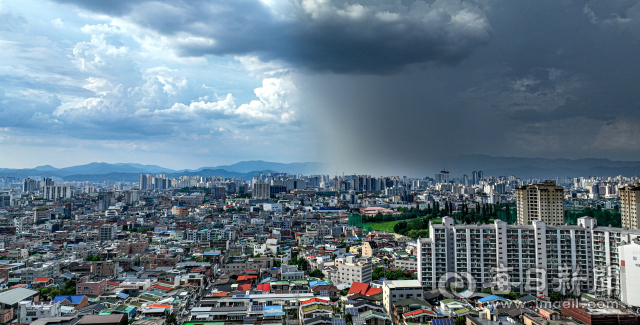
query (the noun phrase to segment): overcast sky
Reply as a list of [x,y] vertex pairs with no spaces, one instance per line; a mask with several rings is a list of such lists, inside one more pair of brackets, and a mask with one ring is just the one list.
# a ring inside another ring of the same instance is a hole
[[503,0],[365,1],[296,0],[162,1],[124,0],[0,0],[0,167],[23,168],[47,164],[62,167],[97,161],[155,164],[171,168],[193,168],[260,159],[279,162],[312,161],[327,162],[330,172],[417,174],[440,167],[458,155],[473,154],[528,157],[565,158],[603,157],[621,160],[640,160],[640,4],[636,1]]

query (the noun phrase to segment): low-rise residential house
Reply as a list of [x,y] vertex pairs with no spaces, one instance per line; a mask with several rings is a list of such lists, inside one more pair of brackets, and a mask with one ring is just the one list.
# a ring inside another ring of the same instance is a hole
[[74,307],[75,310],[78,310],[87,306],[88,304],[88,297],[85,295],[59,295],[54,298],[52,302],[59,303],[64,306],[67,306]]
[[19,303],[18,312],[18,316],[17,323],[24,324],[30,324],[35,320],[43,318],[60,317],[61,315],[61,303],[53,301],[51,302],[33,302],[27,300]]
[[104,279],[100,281],[89,281],[76,284],[76,295],[86,295],[92,297],[96,297],[102,295],[106,290],[107,285],[107,281],[108,280]]

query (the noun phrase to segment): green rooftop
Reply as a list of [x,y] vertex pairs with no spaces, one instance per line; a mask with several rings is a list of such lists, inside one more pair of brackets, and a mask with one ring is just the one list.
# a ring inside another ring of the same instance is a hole
[[389,319],[390,317],[387,315],[376,311],[370,310],[358,315],[361,317],[365,318],[369,316],[377,316],[383,318]]
[[331,312],[332,310],[330,307],[322,305],[316,305],[306,308],[304,308],[303,311],[305,313],[316,310],[320,309],[324,310],[329,311]]

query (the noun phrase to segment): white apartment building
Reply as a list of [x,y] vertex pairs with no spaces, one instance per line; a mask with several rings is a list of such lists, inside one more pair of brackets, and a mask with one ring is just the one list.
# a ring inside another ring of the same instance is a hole
[[422,299],[424,290],[419,280],[392,280],[392,281],[383,281],[383,304],[385,309],[389,314],[393,312],[392,308],[394,303],[398,301],[410,298],[418,299]]
[[[549,294],[556,287],[555,282],[559,276],[569,272],[585,279],[580,285],[580,292],[589,292],[594,284],[594,275],[592,265],[592,229],[595,225],[595,220],[591,218],[579,218],[579,225],[571,226],[551,226],[536,220],[530,225],[509,225],[497,219],[494,224],[456,225],[451,217],[444,217],[442,224],[430,224],[430,237],[418,239],[418,278],[422,286],[427,289],[435,289],[440,285],[444,287],[456,279],[447,276],[447,272],[457,273],[466,279],[471,276],[473,282],[467,281],[466,285],[476,285],[471,289],[498,288],[522,293]],[[507,288],[496,286],[497,274],[508,275]]]
[[417,270],[417,266],[418,264],[416,259],[411,258],[407,259],[395,259],[391,265],[395,268],[412,271],[413,270]]
[[564,189],[560,186],[556,186],[556,181],[546,181],[539,184],[526,185],[516,188],[517,208],[518,224],[524,225],[528,225],[535,220],[544,222],[550,225],[560,225],[564,223]]
[[36,278],[43,277],[56,277],[60,275],[60,266],[56,263],[50,263],[44,264],[40,263],[36,263],[32,267],[28,267],[20,270],[20,283],[25,284],[31,284]]
[[614,227],[595,227],[593,230],[593,242],[594,276],[596,294],[600,296],[607,296],[619,298],[622,290],[620,280],[621,280],[620,269],[622,259],[620,249],[622,243],[630,243],[640,237],[640,229],[630,229]]
[[184,233],[185,235],[185,239],[191,241],[197,242],[206,241],[210,241],[213,239],[217,238],[215,233],[213,230],[209,229],[197,230],[193,229],[191,230],[187,229]]
[[[445,279],[446,272],[468,273],[475,279],[476,289],[486,288],[483,284],[493,284],[497,266],[508,274],[509,281],[514,285],[508,289],[521,293],[550,294],[558,285],[557,280],[570,273],[572,278],[574,271],[579,269],[580,285],[580,292],[595,292],[599,296],[608,296],[620,299],[622,294],[620,268],[622,260],[619,252],[621,243],[629,243],[640,238],[640,230],[598,226],[595,219],[588,217],[578,218],[578,225],[552,226],[535,220],[532,225],[508,225],[500,220],[488,225],[455,225],[452,218],[445,217],[442,224],[430,224],[430,238],[418,239],[418,278],[425,289],[437,288],[440,280]],[[535,268],[544,269],[542,273],[529,272]],[[539,287],[540,282],[546,284]]]
[[335,259],[335,264],[337,271],[332,274],[332,281],[335,283],[351,283],[355,282],[370,283],[372,280],[372,264],[369,258],[358,258],[354,256],[350,256],[346,257]]
[[252,196],[253,198],[264,199],[269,199],[270,197],[270,184],[268,183],[255,183],[253,186],[252,192]]
[[621,291],[620,300],[626,304],[632,306],[640,306],[640,285],[640,244],[637,240],[621,245],[620,248],[620,254],[621,262],[620,269]]
[[46,200],[57,200],[67,198],[71,198],[72,196],[72,190],[70,186],[47,186],[43,187],[43,198]]
[[18,318],[17,323],[24,324],[29,324],[38,319],[42,318],[61,317],[61,304],[58,302],[43,302],[35,303],[31,301],[23,301],[19,302],[18,309]]

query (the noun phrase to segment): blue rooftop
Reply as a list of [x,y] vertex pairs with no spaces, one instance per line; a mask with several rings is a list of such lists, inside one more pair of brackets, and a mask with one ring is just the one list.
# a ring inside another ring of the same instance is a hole
[[310,287],[314,287],[320,285],[328,285],[328,283],[323,281],[310,281],[309,284]]
[[496,295],[492,295],[479,299],[478,300],[479,303],[484,303],[493,301],[498,300],[502,300],[506,301],[508,300],[504,298]]
[[56,296],[53,300],[53,302],[61,302],[66,300],[69,301],[70,304],[79,304],[85,296],[86,295],[58,295],[60,296]]
[[264,306],[264,315],[267,316],[280,316],[285,315],[285,314],[282,309],[282,306]]

